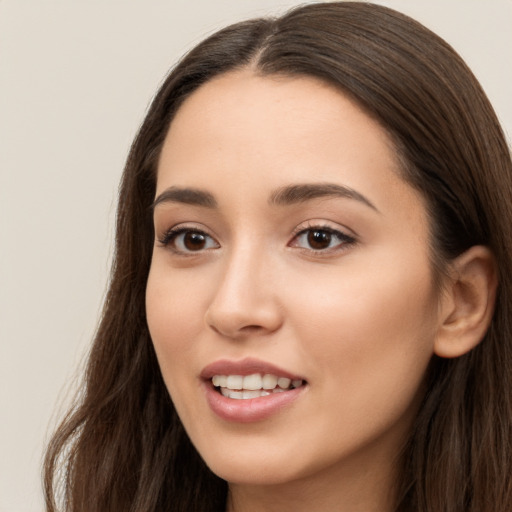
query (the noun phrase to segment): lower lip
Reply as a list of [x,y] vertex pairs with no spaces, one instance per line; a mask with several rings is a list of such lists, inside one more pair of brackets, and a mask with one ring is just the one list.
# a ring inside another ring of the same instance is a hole
[[257,422],[267,419],[288,407],[302,394],[306,387],[304,385],[298,388],[288,390],[283,392],[273,393],[267,396],[250,399],[232,399],[225,397],[212,386],[211,382],[205,382],[205,389],[207,401],[210,407],[215,414],[224,420],[233,422],[244,423]]

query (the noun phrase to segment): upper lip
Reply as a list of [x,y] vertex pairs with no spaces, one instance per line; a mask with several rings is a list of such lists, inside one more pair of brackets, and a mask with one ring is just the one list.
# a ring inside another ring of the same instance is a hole
[[200,377],[205,380],[209,380],[215,375],[239,375],[244,376],[257,373],[264,374],[271,374],[280,377],[286,377],[292,380],[305,380],[301,376],[294,374],[271,363],[253,358],[247,358],[237,361],[224,359],[216,361],[206,366],[201,372]]

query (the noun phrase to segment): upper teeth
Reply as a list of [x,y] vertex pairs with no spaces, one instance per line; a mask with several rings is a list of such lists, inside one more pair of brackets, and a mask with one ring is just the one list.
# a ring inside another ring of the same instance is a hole
[[213,385],[216,387],[226,388],[232,390],[255,390],[266,389],[270,390],[278,387],[282,389],[287,389],[291,387],[296,388],[302,385],[303,381],[300,379],[291,381],[291,379],[284,377],[280,377],[270,374],[261,375],[261,374],[256,373],[247,376],[235,375],[215,375],[212,379]]

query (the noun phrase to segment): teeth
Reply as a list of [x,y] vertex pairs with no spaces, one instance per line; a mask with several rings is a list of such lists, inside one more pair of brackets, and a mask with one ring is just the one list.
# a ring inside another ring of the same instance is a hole
[[223,396],[233,399],[249,399],[261,397],[270,395],[269,391],[261,390],[252,390],[234,391],[224,387],[221,387],[220,390]]
[[212,378],[213,385],[216,387],[227,387],[227,378],[226,376],[216,375]]
[[261,390],[243,390],[242,393],[242,398],[244,399],[248,399],[257,398],[261,396]]
[[248,390],[258,390],[262,388],[262,378],[260,374],[253,374],[251,375],[245,376],[243,379],[243,389]]
[[273,389],[277,386],[278,380],[279,379],[275,376],[270,374],[267,374],[263,376],[262,383],[263,389]]
[[[223,396],[233,399],[237,399],[240,400],[257,398],[267,396],[271,394],[267,391],[263,390],[250,390],[236,391],[225,388],[219,388]],[[282,392],[285,390],[277,390],[277,388],[273,392]]]
[[278,386],[282,389],[286,389],[290,386],[291,380],[291,379],[283,377],[282,377],[278,379]]
[[227,380],[226,387],[229,389],[234,390],[238,390],[242,389],[243,385],[243,377],[239,375],[229,375],[228,377],[227,375]]
[[216,375],[212,377],[212,382],[215,387],[220,389],[223,396],[235,399],[248,399],[261,397],[270,395],[270,394],[300,387],[305,383],[300,379],[292,380],[286,377],[280,377],[270,374],[263,375],[255,373],[247,376],[233,375]]

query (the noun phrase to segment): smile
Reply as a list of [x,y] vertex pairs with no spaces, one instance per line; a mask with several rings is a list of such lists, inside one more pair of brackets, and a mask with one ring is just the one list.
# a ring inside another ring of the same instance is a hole
[[279,367],[272,363],[248,357],[241,360],[218,360],[208,365],[201,371],[200,378],[202,382],[206,400],[212,412],[221,419],[229,422],[246,423],[263,421],[277,415],[284,414],[285,409],[293,406],[301,397],[306,395],[309,389],[309,383],[303,376]]
[[287,377],[278,376],[271,374],[263,374],[255,373],[250,375],[214,375],[211,380],[214,387],[225,397],[240,400],[251,399],[268,396],[275,393],[278,393],[298,388],[304,384],[303,379],[297,379],[293,380]]

